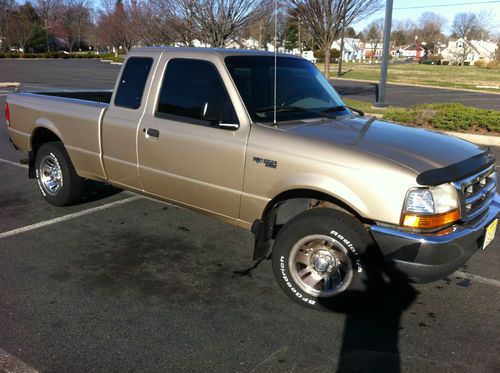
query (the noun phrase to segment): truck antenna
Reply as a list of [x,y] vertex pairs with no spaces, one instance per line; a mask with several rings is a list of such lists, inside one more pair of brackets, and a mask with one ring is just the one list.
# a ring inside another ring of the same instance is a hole
[[274,78],[274,103],[273,107],[274,115],[274,120],[273,122],[275,126],[277,121],[276,118],[276,111],[277,111],[276,107],[277,101],[276,103],[277,97],[276,91],[277,85],[277,18],[278,6],[278,2],[279,1],[275,0],[275,4],[274,25]]

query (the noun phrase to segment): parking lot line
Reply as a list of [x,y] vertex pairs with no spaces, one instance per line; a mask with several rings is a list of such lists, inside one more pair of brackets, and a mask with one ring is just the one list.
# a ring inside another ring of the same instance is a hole
[[23,164],[16,162],[11,161],[3,159],[0,159],[0,162],[11,165],[23,168],[28,168],[28,165]]
[[33,368],[25,363],[21,361],[12,355],[1,349],[0,350],[0,371],[4,372],[15,373],[37,373],[38,371]]
[[141,196],[137,195],[110,203],[81,211],[52,219],[40,222],[23,227],[0,233],[0,239],[19,234],[36,229],[50,225],[55,224],[73,219],[96,212],[104,210],[113,207],[132,202],[144,198]]
[[489,285],[495,286],[499,288],[500,288],[500,281],[480,276],[465,272],[461,271],[457,271],[456,270],[455,275],[464,277],[473,281],[477,281],[477,282]]

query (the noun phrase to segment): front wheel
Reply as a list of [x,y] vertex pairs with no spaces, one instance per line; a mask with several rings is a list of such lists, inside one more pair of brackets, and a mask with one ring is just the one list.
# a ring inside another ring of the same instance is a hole
[[51,204],[57,206],[64,206],[76,202],[80,197],[82,193],[84,185],[84,180],[77,175],[67,152],[62,143],[58,142],[50,142],[42,145],[36,155],[35,165],[36,169],[36,176],[39,188],[45,199]]
[[378,251],[369,234],[360,222],[347,214],[333,209],[318,208],[302,212],[287,223],[279,232],[273,249],[272,258],[273,272],[280,287],[289,297],[300,304],[311,308],[332,311],[342,302],[345,294],[351,291],[362,293],[366,292],[369,285],[367,274],[375,265],[373,260],[368,259],[377,256]]

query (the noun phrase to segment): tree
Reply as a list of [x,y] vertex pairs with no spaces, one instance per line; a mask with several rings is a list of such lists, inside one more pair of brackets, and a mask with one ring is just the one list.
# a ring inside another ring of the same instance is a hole
[[416,26],[414,22],[410,20],[405,20],[401,21],[395,21],[392,29],[391,38],[395,45],[399,47],[407,45],[413,43],[417,34]]
[[345,37],[352,38],[356,38],[356,32],[354,28],[352,27],[347,27],[345,31]]
[[91,3],[87,0],[63,0],[63,1],[59,10],[59,29],[58,36],[62,37],[66,42],[71,53],[75,45],[81,46],[83,40],[83,36],[89,29],[91,24],[90,7]]
[[366,41],[370,43],[372,51],[370,58],[375,58],[378,45],[382,42],[383,38],[384,19],[380,18],[371,22],[365,29],[365,37]]
[[196,36],[202,41],[209,44],[213,47],[224,47],[229,39],[233,38],[246,26],[268,12],[269,8],[269,0],[179,0],[175,3],[178,17],[184,20],[187,27],[191,30],[191,34]]
[[0,50],[9,50],[10,44],[9,35],[9,31],[10,17],[15,7],[15,0],[0,0]]
[[463,12],[455,15],[452,27],[453,33],[459,38],[463,39],[462,47],[460,48],[461,54],[459,51],[461,63],[459,64],[463,65],[467,56],[473,48],[470,41],[476,39],[482,39],[484,35],[488,33],[483,24],[480,17],[476,14],[472,12]]
[[47,51],[51,50],[50,49],[50,44],[51,36],[54,30],[58,28],[59,22],[58,15],[60,12],[61,4],[61,0],[36,0],[35,8],[41,20],[41,23],[46,33],[47,46]]
[[36,36],[39,41],[39,34],[43,31],[40,24],[40,20],[36,12],[31,3],[28,2],[11,12],[9,23],[9,38],[12,44],[16,45],[21,49],[26,52],[28,47],[34,49],[33,43]]
[[113,47],[116,58],[117,57],[121,48],[127,51],[135,44],[137,37],[133,27],[133,19],[131,13],[130,3],[124,4],[122,0],[117,0],[113,7],[109,3],[105,5],[105,9],[101,10],[99,15],[97,31],[102,42]]
[[289,0],[290,4],[295,8],[297,8],[304,22],[308,27],[315,42],[325,53],[325,62],[324,73],[326,77],[329,77],[331,50],[331,45],[339,37],[342,26],[349,27],[354,21],[358,21],[372,14],[381,8],[381,0]]
[[420,26],[418,32],[419,40],[423,41],[422,46],[425,50],[426,56],[429,52],[434,53],[436,52],[436,47],[439,43],[445,39],[442,30],[444,26],[447,22],[446,18],[438,14],[431,12],[426,12],[421,15],[418,22]]

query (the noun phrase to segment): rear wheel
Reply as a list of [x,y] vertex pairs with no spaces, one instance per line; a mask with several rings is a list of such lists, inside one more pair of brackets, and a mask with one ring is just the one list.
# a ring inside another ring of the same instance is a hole
[[367,271],[371,270],[375,264],[369,258],[377,250],[369,234],[360,222],[343,212],[331,209],[319,208],[302,212],[291,220],[280,230],[275,243],[272,256],[273,271],[280,287],[290,298],[302,305],[312,308],[326,310],[332,310],[343,301],[345,294],[351,291],[366,292],[368,284]]
[[39,188],[45,199],[51,204],[57,206],[64,206],[78,201],[82,193],[84,184],[84,180],[78,176],[62,143],[58,142],[49,142],[41,146],[36,155],[35,165],[36,169],[36,176]]

